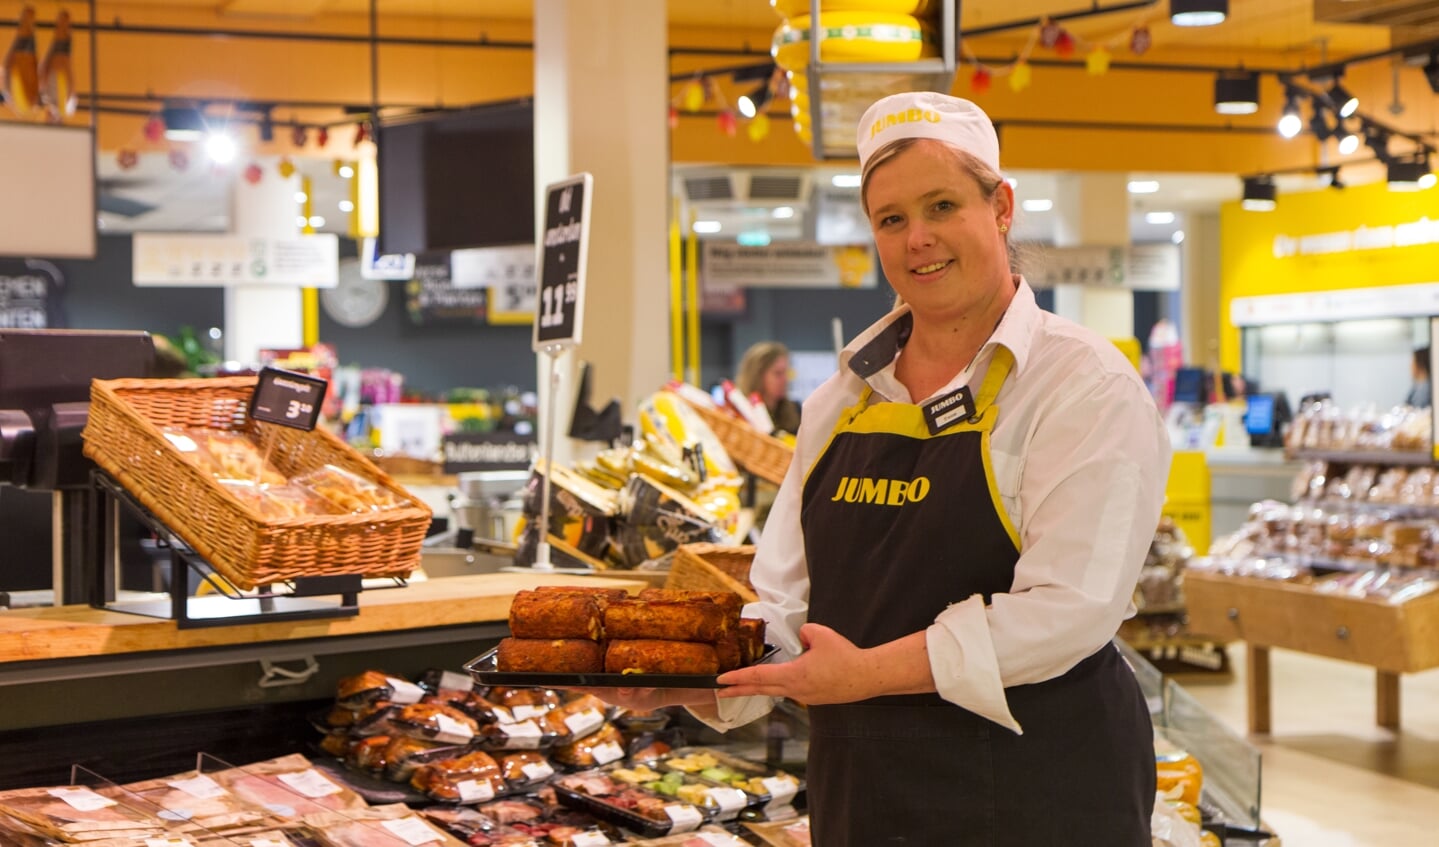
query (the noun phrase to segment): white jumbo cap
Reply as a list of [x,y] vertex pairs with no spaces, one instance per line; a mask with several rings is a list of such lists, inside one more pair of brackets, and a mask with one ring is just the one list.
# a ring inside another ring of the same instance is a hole
[[906,138],[927,138],[942,141],[977,158],[999,173],[999,148],[997,134],[987,114],[971,101],[936,92],[918,91],[891,95],[878,100],[866,110],[857,128],[857,146],[862,169],[873,153],[893,141]]

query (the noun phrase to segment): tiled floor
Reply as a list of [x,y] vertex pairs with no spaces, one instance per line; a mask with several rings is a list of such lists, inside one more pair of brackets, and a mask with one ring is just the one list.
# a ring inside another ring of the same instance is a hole
[[[1272,734],[1249,739],[1263,754],[1262,817],[1282,838],[1284,847],[1439,847],[1439,669],[1402,677],[1401,732],[1395,733],[1374,725],[1374,671],[1367,667],[1276,649],[1271,652],[1272,698]],[[1235,670],[1232,682],[1204,682],[1187,677],[1181,683],[1203,706],[1242,735],[1247,729],[1243,643],[1228,647]]]

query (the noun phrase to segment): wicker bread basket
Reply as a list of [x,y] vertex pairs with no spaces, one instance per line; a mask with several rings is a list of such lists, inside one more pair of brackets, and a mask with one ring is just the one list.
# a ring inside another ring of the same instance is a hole
[[[95,380],[92,385],[89,419],[83,434],[85,453],[228,580],[243,589],[305,576],[360,575],[375,577],[404,577],[419,564],[421,547],[432,517],[429,508],[337,437],[322,429],[307,431],[253,422],[245,414],[256,378],[174,380]],[[162,433],[167,426],[244,432],[255,441],[275,468],[290,478],[331,464],[384,487],[406,506],[368,513],[271,519],[226,489],[211,474],[186,461]]]
[[708,543],[683,544],[676,549],[666,587],[686,590],[729,591],[740,595],[746,603],[757,601],[757,596],[749,581],[748,575],[755,551],[753,545],[731,546]]
[[793,455],[793,448],[779,439],[759,431],[744,421],[716,409],[686,400],[687,404],[706,422],[732,459],[748,472],[777,485],[783,481]]

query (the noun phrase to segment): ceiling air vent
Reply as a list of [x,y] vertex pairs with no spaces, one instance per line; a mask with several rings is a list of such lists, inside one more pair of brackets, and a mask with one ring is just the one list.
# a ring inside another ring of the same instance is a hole
[[769,201],[798,202],[804,199],[806,180],[802,174],[777,174],[755,173],[750,176],[748,198],[753,201]]
[[722,201],[735,199],[735,194],[730,177],[728,174],[685,177],[684,184],[686,199],[691,202]]

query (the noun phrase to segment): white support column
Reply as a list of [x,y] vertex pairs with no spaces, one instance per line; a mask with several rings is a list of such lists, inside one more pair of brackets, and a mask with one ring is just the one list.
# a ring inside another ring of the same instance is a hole
[[[639,400],[660,387],[667,375],[667,217],[669,146],[667,122],[667,28],[665,0],[535,0],[535,119],[537,199],[545,185],[583,171],[594,175],[583,344],[562,363],[554,413],[558,424],[555,460],[566,462],[576,447],[562,437],[571,417],[577,359],[593,363],[592,400],[597,406],[618,398],[627,420],[632,420]],[[538,372],[541,398],[545,396],[550,373],[547,360],[541,357]],[[541,407],[542,427],[550,410]]]
[[[226,359],[248,364],[256,362],[258,349],[299,347],[303,340],[302,290],[296,286],[227,286],[224,299],[224,354]],[[286,178],[279,175],[274,158],[260,162],[264,172],[260,182],[252,185],[239,176],[238,169],[233,181],[231,232],[236,235],[292,238],[299,230],[296,222],[299,206],[294,196],[301,183],[297,175]]]
[[[1081,172],[1060,175],[1056,195],[1056,246],[1127,246],[1130,242],[1127,175],[1120,173]],[[1055,312],[1110,338],[1133,336],[1133,293],[1128,289],[1109,289],[1079,284],[1057,284],[1055,288]]]

